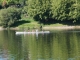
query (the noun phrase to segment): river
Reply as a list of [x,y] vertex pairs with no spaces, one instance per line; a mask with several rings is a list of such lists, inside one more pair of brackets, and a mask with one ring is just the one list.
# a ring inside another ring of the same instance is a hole
[[80,60],[80,30],[61,30],[57,31],[55,30],[51,31],[51,33],[45,34],[47,33],[43,34],[37,34],[39,35],[33,34],[22,34],[16,35],[15,32],[17,31],[13,30],[3,30],[1,31],[0,32],[0,60]]

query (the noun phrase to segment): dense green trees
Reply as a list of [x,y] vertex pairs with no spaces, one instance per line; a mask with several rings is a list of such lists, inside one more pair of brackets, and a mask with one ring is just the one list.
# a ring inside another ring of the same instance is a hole
[[51,0],[35,0],[37,1],[33,0],[33,3],[32,1],[31,3],[32,0],[28,0],[27,12],[29,16],[33,16],[31,17],[41,20],[47,20],[45,19],[52,17],[50,16],[51,8],[50,10],[51,4]]
[[[32,17],[35,19],[39,21],[43,21],[44,23],[44,21],[49,22],[51,20],[55,21],[53,20],[65,21],[70,21],[74,23],[74,22],[79,21],[80,17],[80,12],[79,14],[80,10],[80,0],[56,0],[58,1],[54,0],[0,0],[0,8],[7,8],[11,6],[15,6],[14,7],[16,6],[20,8],[17,9],[22,8],[22,13],[28,14],[26,15]],[[2,10],[7,10],[8,12],[8,9],[2,9],[0,14],[3,13]],[[20,7],[19,6],[20,4]]]
[[58,1],[54,0],[35,0],[37,1],[33,0],[33,3],[32,1],[31,3],[32,0],[28,0],[28,7],[27,5],[28,9],[27,7],[28,11],[27,10],[28,14],[29,15],[33,17],[36,17],[42,20],[46,20],[50,18],[52,18],[54,21],[54,19],[57,20],[63,21],[66,20],[71,20],[72,22],[76,22],[76,20],[79,20],[80,16],[80,12],[79,14],[80,10],[80,6],[79,2],[80,2],[79,0],[56,0]]
[[53,7],[52,5],[53,9],[52,7],[53,13],[53,15],[54,19],[63,21],[66,20],[71,20],[73,23],[77,21],[78,19],[79,21],[80,15],[79,16],[80,13],[77,13],[80,12],[79,10],[80,10],[79,8],[78,10],[79,7],[80,8],[79,6],[80,6],[80,4],[76,1],[78,0],[60,0],[56,3],[58,4],[54,4],[57,2],[52,3]]
[[[10,27],[11,26],[20,19],[21,19],[21,14],[22,10],[21,9],[25,4],[24,2],[27,0],[0,0],[0,9],[1,7],[0,14],[0,26],[6,27]],[[17,7],[21,7],[21,8],[17,8]]]
[[28,0],[0,0],[0,6],[5,7],[3,6],[8,6],[20,4],[21,5],[23,6],[27,3],[24,3]]
[[[74,8],[75,1],[69,0],[61,0],[61,1],[56,4],[57,5],[53,4],[56,2],[52,3],[53,7],[52,5],[53,9],[52,7],[53,13],[53,15],[54,19],[63,21],[64,20],[75,20],[76,19],[75,16],[77,11],[75,11],[75,6]],[[55,6],[55,7],[54,8],[54,6]]]
[[2,25],[4,27],[9,27],[16,22],[21,18],[21,10],[13,7],[14,8],[10,7],[6,9],[2,9],[0,12],[0,25]]

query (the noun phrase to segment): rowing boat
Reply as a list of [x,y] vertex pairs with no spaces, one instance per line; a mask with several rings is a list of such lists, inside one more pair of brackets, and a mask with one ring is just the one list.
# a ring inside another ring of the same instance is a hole
[[33,32],[29,32],[23,31],[25,32],[17,31],[16,34],[41,34],[46,33],[50,33],[50,31],[41,31]]

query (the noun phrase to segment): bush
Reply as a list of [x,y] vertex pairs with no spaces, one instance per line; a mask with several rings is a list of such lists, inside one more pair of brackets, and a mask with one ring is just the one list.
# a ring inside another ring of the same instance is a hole
[[21,19],[21,10],[14,7],[10,7],[6,9],[2,9],[0,12],[0,25],[4,27],[9,27],[20,19]]

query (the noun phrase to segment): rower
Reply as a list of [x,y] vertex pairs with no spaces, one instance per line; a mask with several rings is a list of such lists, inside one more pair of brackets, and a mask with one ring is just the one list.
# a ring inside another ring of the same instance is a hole
[[36,29],[36,36],[38,39],[38,29]]
[[40,30],[42,30],[42,24],[40,27]]
[[28,31],[30,31],[30,28],[28,26]]
[[36,32],[38,32],[38,29],[36,29]]

